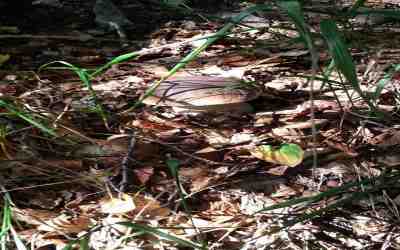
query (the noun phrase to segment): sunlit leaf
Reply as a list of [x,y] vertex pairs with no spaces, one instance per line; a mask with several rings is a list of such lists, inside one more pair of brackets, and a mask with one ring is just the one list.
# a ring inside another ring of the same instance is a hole
[[117,198],[112,198],[101,205],[101,210],[103,213],[114,214],[120,214],[128,212],[134,210],[136,207],[134,202],[133,197],[130,196],[126,194],[122,194],[121,197]]
[[38,230],[48,232],[52,232],[61,231],[64,233],[79,233],[88,229],[90,225],[90,220],[87,216],[83,216],[73,217],[69,215],[64,214],[60,214],[59,216],[45,220],[42,220],[41,224],[37,227]]
[[10,59],[10,55],[8,54],[0,54],[0,66],[1,66]]
[[270,145],[261,145],[249,150],[252,155],[262,160],[269,162],[278,164],[285,165],[292,167],[296,166],[301,163],[304,157],[304,152],[301,147],[296,144],[284,144],[279,147],[274,147]]

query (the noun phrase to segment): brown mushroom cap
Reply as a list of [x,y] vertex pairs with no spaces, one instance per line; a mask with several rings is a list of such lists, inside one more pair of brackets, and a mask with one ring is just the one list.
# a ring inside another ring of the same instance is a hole
[[257,98],[260,94],[260,90],[256,87],[244,84],[238,79],[220,77],[206,76],[187,76],[183,77],[176,77],[165,80],[160,85],[154,92],[153,96],[150,96],[143,100],[143,103],[150,105],[156,105],[178,107],[192,109],[212,108],[214,106],[218,108],[224,105],[243,103]]

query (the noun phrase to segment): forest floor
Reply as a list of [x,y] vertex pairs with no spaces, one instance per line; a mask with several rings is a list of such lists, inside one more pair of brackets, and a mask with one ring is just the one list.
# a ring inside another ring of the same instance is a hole
[[[6,249],[170,249],[400,249],[400,171],[400,119],[398,112],[400,97],[400,21],[396,19],[364,18],[340,19],[333,10],[345,12],[346,5],[303,5],[307,22],[314,34],[319,34],[321,19],[335,17],[353,60],[360,89],[376,108],[375,112],[335,68],[326,73],[332,59],[321,36],[315,35],[316,50],[319,58],[315,79],[310,54],[298,37],[298,32],[286,15],[276,9],[268,13],[257,12],[231,30],[231,34],[216,41],[177,73],[185,75],[214,75],[254,82],[262,92],[258,98],[249,102],[254,110],[244,113],[219,113],[185,114],[174,112],[170,107],[135,105],[143,93],[201,43],[197,38],[215,33],[246,7],[240,5],[200,8],[191,13],[162,8],[153,1],[120,1],[118,7],[131,22],[120,37],[114,30],[103,30],[94,22],[93,1],[65,1],[64,5],[2,6],[10,10],[0,18],[0,184],[2,195],[3,225],[0,237]],[[84,82],[82,75],[105,64],[114,58],[139,50],[141,56],[115,64]],[[367,7],[393,11],[399,5],[377,1]],[[296,145],[296,152],[286,153],[283,147]]]

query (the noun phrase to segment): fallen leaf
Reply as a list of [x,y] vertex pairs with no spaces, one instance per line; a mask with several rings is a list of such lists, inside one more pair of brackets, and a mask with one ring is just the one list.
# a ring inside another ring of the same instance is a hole
[[101,211],[102,213],[111,214],[121,214],[129,212],[135,209],[136,208],[133,197],[129,195],[125,194],[122,194],[121,197],[117,198],[112,198],[101,203]]
[[142,195],[137,195],[134,197],[134,201],[136,205],[136,209],[131,213],[136,215],[134,216],[136,217],[140,214],[142,218],[147,218],[145,219],[149,220],[157,218],[162,218],[170,215],[171,214],[171,210],[166,207],[162,207],[159,201],[158,201],[153,198]]
[[44,221],[38,228],[38,230],[42,231],[51,232],[61,231],[64,233],[79,233],[88,229],[90,225],[90,220],[88,217],[84,216],[80,216],[75,218],[64,214],[61,214],[61,215],[57,217],[50,220]]
[[255,157],[265,161],[278,164],[285,165],[292,167],[296,166],[301,163],[304,157],[304,152],[301,147],[296,144],[283,144],[279,147],[274,147],[270,145],[261,145],[251,149],[248,151]]
[[142,168],[134,169],[133,171],[136,177],[140,183],[140,184],[145,185],[150,179],[152,175],[153,177],[154,172],[154,168],[150,167],[144,167]]
[[0,66],[1,66],[10,59],[10,55],[6,54],[0,54]]
[[30,208],[23,209],[13,208],[13,218],[19,222],[23,222],[29,225],[40,225],[45,221],[50,220],[57,217],[59,213],[47,210],[41,209],[28,209]]

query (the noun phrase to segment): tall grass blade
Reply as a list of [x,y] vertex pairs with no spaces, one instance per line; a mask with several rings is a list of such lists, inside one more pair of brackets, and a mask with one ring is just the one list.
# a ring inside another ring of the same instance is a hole
[[[324,199],[328,199],[338,195],[344,194],[357,187],[364,186],[364,187],[369,185],[371,188],[367,192],[374,192],[380,189],[389,187],[390,185],[394,186],[392,182],[397,180],[400,176],[400,172],[395,172],[393,173],[386,173],[382,175],[375,178],[367,178],[363,180],[351,182],[336,188],[333,188],[329,190],[313,196],[308,197],[304,197],[293,199],[266,207],[256,212],[255,214],[259,213],[273,210],[281,208],[285,208],[290,207],[296,205],[309,206],[313,203],[318,202]],[[350,195],[357,194],[357,198],[362,196],[360,195],[366,192],[355,192],[353,191]],[[376,185],[377,180],[382,184]],[[356,198],[356,196],[353,197]]]
[[98,75],[103,72],[107,69],[111,67],[111,66],[127,60],[135,58],[140,55],[139,53],[135,52],[130,52],[132,53],[127,53],[116,57],[114,58],[109,62],[95,70],[94,72],[90,74],[91,79],[92,78]]
[[[319,56],[316,50],[313,42],[311,33],[305,21],[304,15],[301,7],[298,1],[289,0],[287,1],[279,1],[278,6],[287,13],[295,25],[300,37],[305,45],[308,49],[311,55],[312,69],[312,74],[310,80],[310,86],[311,90],[309,96],[311,104],[311,113],[312,135],[312,140],[316,146],[317,137],[316,139],[317,131],[314,116],[314,82],[318,69],[318,62]],[[317,166],[318,157],[314,146],[313,149],[313,168],[314,170]]]
[[22,111],[18,110],[15,106],[5,101],[1,100],[0,101],[0,107],[2,107],[8,110],[9,112],[27,122],[33,126],[46,133],[52,136],[57,136],[57,135],[52,129],[45,126],[39,122],[37,121],[31,116],[27,114]]
[[192,51],[186,56],[169,71],[166,76],[162,77],[159,81],[155,82],[136,103],[133,108],[135,108],[140,105],[143,100],[153,94],[155,90],[161,83],[163,81],[174,74],[180,69],[184,67],[191,61],[195,59],[199,54],[216,41],[222,37],[228,34],[230,30],[243,20],[245,18],[255,12],[265,10],[271,10],[271,5],[261,4],[259,5],[255,5],[248,8],[240,13],[236,16],[227,24],[222,28],[213,36],[207,38],[204,43]]
[[[108,127],[107,115],[97,97],[96,93],[93,88],[91,82],[91,75],[89,74],[87,70],[78,67],[70,63],[63,61],[54,61],[47,64],[43,65],[39,68],[39,71],[43,69],[48,67],[53,64],[61,64],[66,66],[66,69],[68,69],[76,73],[80,79],[83,83],[85,87],[87,87],[91,97],[93,100],[95,104],[95,111],[101,116],[106,127]],[[120,59],[121,61],[127,57],[128,56],[124,55],[123,56],[115,58],[112,62],[118,63]]]
[[[394,74],[400,71],[400,64],[396,64],[398,65],[394,65],[392,69],[387,73],[386,73],[382,79],[378,81],[377,85],[373,94],[373,100],[375,104],[377,104],[379,96],[380,96],[385,87],[387,83],[389,83],[392,78]],[[398,96],[398,93],[397,94]]]
[[25,245],[20,238],[12,225],[11,225],[10,229],[11,235],[17,249],[18,250],[28,250],[28,249]]
[[185,196],[188,195],[185,191],[180,182],[178,171],[179,171],[179,161],[176,159],[171,158],[166,161],[167,166],[169,167],[170,171],[176,182],[176,184],[181,201],[181,203],[193,226],[199,235],[200,234],[201,234],[200,230],[196,227],[192,217],[192,213],[186,201]]
[[[4,202],[3,206],[2,221],[1,229],[0,233],[1,249],[8,249],[7,246],[11,243],[6,241],[10,234],[17,250],[27,250],[27,248],[22,241],[15,230],[12,225],[12,211],[11,207],[12,203],[10,195],[6,192],[4,196],[3,197]],[[5,187],[1,187],[2,190],[5,190]]]
[[145,225],[138,224],[129,222],[121,222],[117,224],[119,224],[124,225],[133,229],[140,232],[145,233],[152,234],[179,244],[180,246],[187,247],[194,249],[207,249],[203,246],[195,243],[189,240],[183,239],[168,233],[162,231],[152,227]]
[[328,45],[329,51],[334,60],[335,66],[346,79],[350,84],[351,86],[368,105],[372,111],[376,111],[375,107],[370,99],[365,96],[360,87],[359,82],[357,78],[356,69],[351,56],[346,45],[343,41],[341,37],[334,21],[330,20],[323,20],[320,25],[322,34],[326,41]]
[[363,7],[366,1],[367,0],[357,0],[349,10],[349,11],[351,14],[355,12],[355,11],[361,7]]
[[400,10],[386,9],[379,9],[365,8],[361,8],[363,9],[359,9],[354,12],[354,15],[382,15],[382,16],[396,20],[400,20]]
[[89,244],[89,238],[90,240],[89,234],[86,234],[85,236],[81,238],[79,242],[80,250],[88,250],[90,249]]

